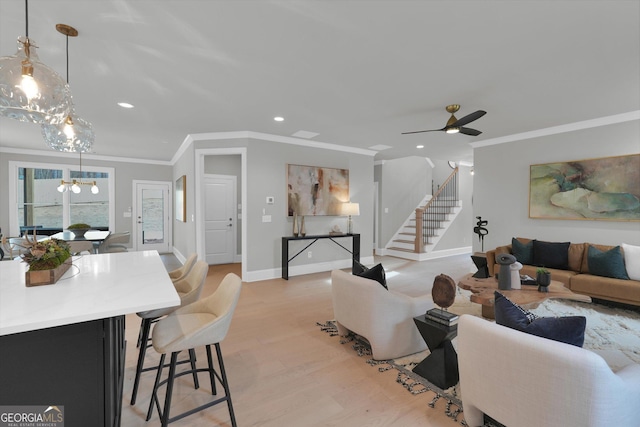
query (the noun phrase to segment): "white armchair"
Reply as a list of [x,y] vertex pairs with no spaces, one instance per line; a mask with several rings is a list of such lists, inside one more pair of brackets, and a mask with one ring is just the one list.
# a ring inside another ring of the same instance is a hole
[[331,272],[333,309],[339,335],[345,336],[351,331],[367,339],[371,346],[373,359],[384,360],[400,357],[422,351],[427,348],[412,318],[423,314],[429,309],[434,307],[430,294],[417,297],[411,297],[392,290],[392,284],[388,284],[390,289],[386,290],[376,281],[350,274],[340,270],[335,270]]
[[604,426],[637,427],[640,423],[640,365],[630,365],[614,373],[600,356],[586,349],[524,333],[469,315],[462,315],[459,321],[457,343],[461,396],[465,420],[470,427],[483,426],[483,412],[506,426],[528,427],[551,426],[574,427],[600,427]]

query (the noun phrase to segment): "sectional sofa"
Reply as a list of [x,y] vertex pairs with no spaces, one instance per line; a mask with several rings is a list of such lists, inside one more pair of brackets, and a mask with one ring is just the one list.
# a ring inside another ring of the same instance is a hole
[[560,281],[573,292],[590,296],[594,299],[611,301],[640,307],[640,278],[638,272],[640,261],[638,254],[639,247],[624,244],[620,247],[589,243],[547,242],[518,237],[512,239],[512,244],[498,247],[486,253],[489,274],[493,276],[499,271],[499,266],[496,262],[496,256],[503,253],[513,254],[523,267],[520,273],[536,278],[537,267],[544,267],[551,272],[552,280]]

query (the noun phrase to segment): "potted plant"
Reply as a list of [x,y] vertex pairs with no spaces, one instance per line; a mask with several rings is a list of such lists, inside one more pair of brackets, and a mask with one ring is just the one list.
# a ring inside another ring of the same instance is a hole
[[541,267],[536,270],[536,282],[538,285],[538,291],[543,292],[548,292],[548,287],[551,281],[551,274],[545,267]]
[[26,286],[31,286],[55,283],[71,265],[70,261],[71,255],[69,245],[64,241],[56,239],[52,239],[34,243],[30,248],[28,253],[22,255],[22,259],[29,265],[29,269],[26,273]]
[[83,237],[86,232],[87,231],[91,229],[91,225],[84,223],[75,223],[75,224],[68,225],[67,230],[72,231],[76,237]]

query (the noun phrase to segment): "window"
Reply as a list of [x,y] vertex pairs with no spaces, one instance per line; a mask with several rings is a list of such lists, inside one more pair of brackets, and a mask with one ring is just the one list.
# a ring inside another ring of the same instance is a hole
[[[93,228],[106,230],[114,228],[114,169],[89,166],[80,174],[76,166],[22,162],[9,162],[10,177],[10,200],[15,201],[15,205],[10,211],[10,223],[11,235],[17,235],[26,228],[42,228],[50,231],[61,230],[71,224],[80,222],[90,224]],[[62,193],[56,190],[62,180],[69,181],[74,180],[95,181],[100,191],[97,195],[92,193],[89,186],[82,186],[81,193],[66,192]]]

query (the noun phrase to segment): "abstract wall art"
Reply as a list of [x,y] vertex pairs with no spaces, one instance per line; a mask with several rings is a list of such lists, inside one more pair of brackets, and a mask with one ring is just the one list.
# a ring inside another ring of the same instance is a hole
[[529,218],[585,220],[635,221],[640,221],[640,154],[533,165],[530,165]]
[[323,167],[296,165],[288,164],[287,170],[288,216],[293,216],[294,212],[301,216],[339,215],[342,204],[349,201],[349,170]]

